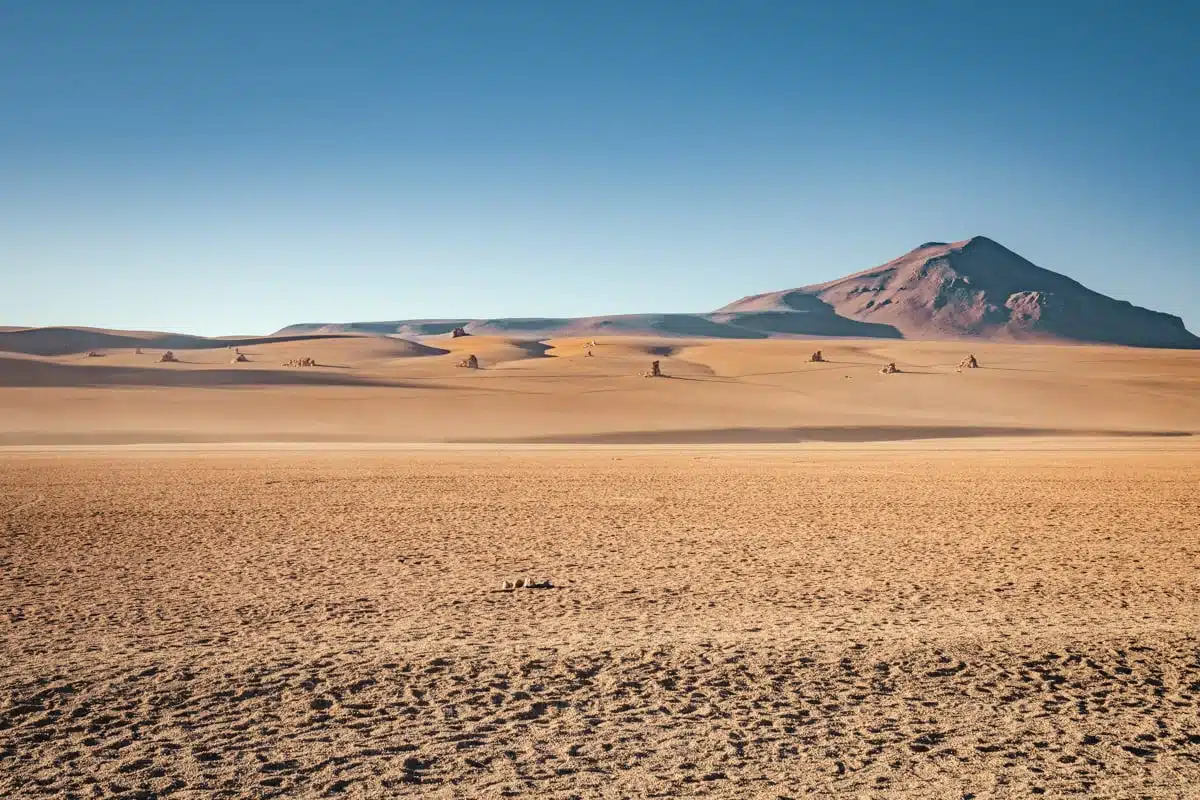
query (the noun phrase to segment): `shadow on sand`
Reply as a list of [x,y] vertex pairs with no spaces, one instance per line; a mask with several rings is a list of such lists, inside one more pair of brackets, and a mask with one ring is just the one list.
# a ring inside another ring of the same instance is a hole
[[624,444],[631,445],[654,444],[769,444],[810,442],[855,443],[999,437],[1187,437],[1195,435],[1188,431],[1086,430],[1043,428],[950,426],[817,426],[819,427],[656,430],[553,435],[506,439],[457,440],[463,442],[491,442],[569,444]]

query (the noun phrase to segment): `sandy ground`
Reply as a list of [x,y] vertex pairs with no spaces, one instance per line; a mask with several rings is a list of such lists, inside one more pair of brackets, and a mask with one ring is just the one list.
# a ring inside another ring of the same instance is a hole
[[[732,797],[1187,797],[1200,795],[1200,449],[1195,438],[1126,437],[761,447],[278,447],[168,446],[7,449],[0,458],[0,795],[15,797],[125,796]],[[550,578],[555,589],[496,592],[502,578]]]
[[[1200,796],[1200,352],[1066,346],[882,341],[729,341],[621,338],[530,341],[493,337],[410,341],[353,337],[250,343],[240,364],[225,345],[177,350],[181,363],[159,363],[155,345],[187,340],[58,331],[9,336],[0,355],[0,748],[0,796],[800,797]],[[495,592],[502,579],[549,578],[555,589]],[[669,378],[639,377],[656,358]],[[969,350],[983,368],[954,370]],[[484,369],[454,367],[474,353]],[[283,366],[306,356],[319,367]]]
[[[845,442],[981,436],[1200,432],[1200,351],[1136,350],[1127,348],[867,340],[758,341],[604,338],[591,347],[582,338],[534,342],[475,336],[456,339],[432,336],[422,344],[374,336],[267,343],[244,347],[249,363],[231,364],[227,348],[176,351],[182,364],[158,364],[159,350],[113,349],[49,357],[19,352],[0,352],[0,445],[168,442],[398,442],[513,441],[663,443]],[[956,373],[955,366],[970,351],[977,355],[983,368]],[[661,360],[666,380],[639,377],[653,359]],[[477,355],[484,369],[462,370],[454,365],[471,353]],[[317,360],[318,368],[288,368],[283,363],[306,356]],[[47,349],[63,342],[34,339],[26,349]],[[880,375],[880,366],[895,361],[902,374]],[[828,363],[807,363],[811,352],[820,348]]]

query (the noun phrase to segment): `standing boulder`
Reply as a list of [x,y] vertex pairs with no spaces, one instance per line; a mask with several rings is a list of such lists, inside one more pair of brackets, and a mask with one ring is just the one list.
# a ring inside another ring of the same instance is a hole
[[479,362],[477,358],[473,353],[456,365],[461,368],[474,369],[479,369]]
[[969,354],[966,358],[961,361],[958,366],[959,371],[966,369],[976,369],[980,367],[976,358],[973,354]]
[[168,350],[161,355],[160,360],[159,358],[160,363],[174,363],[178,362],[178,360],[173,352],[173,351]]
[[817,350],[811,355],[810,360],[811,363],[821,363],[825,362],[823,355],[821,350]]
[[656,360],[651,362],[651,367],[647,372],[643,373],[643,377],[663,377],[660,366],[660,361]]

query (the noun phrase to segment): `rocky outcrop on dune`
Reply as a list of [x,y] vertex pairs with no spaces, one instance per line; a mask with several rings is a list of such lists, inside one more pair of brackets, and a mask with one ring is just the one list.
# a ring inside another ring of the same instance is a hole
[[816,301],[829,307],[839,318],[890,326],[906,338],[935,339],[968,338],[1089,342],[1154,347],[1200,347],[1200,339],[1187,331],[1180,318],[1132,305],[1100,294],[1063,275],[1042,268],[988,238],[979,236],[955,243],[929,242],[886,264],[830,282],[745,298],[721,310],[745,313],[784,312],[805,309]]

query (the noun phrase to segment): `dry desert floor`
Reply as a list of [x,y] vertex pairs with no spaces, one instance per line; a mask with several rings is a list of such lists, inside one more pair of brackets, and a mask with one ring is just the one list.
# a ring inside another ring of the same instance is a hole
[[[655,797],[1025,797],[1029,796],[1184,797],[1200,795],[1200,450],[1192,439],[1075,437],[862,445],[410,448],[32,447],[0,455],[0,608],[0,795],[15,797]],[[502,579],[550,578],[555,588],[496,592]]]
[[[929,797],[1200,797],[1200,352],[1044,345],[973,344],[982,369],[956,371],[963,343],[864,341],[551,340],[349,337],[255,340],[238,363],[226,343],[157,335],[44,329],[0,331],[0,797],[17,797]],[[503,580],[548,579],[554,588],[497,591]],[[669,378],[639,377],[654,358]],[[482,370],[454,366],[474,353]]]

